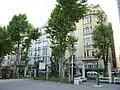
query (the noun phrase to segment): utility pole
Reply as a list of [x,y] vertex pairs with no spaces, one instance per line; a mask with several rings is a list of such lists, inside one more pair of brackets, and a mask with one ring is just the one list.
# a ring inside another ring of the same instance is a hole
[[70,64],[70,58],[69,61],[69,84],[71,80],[70,68],[71,67]]
[[48,80],[48,76],[49,72],[48,67],[48,58],[47,56],[46,63],[46,80]]
[[97,62],[97,85],[100,85],[99,78],[99,63],[98,62],[101,56],[101,53],[100,52],[96,52],[95,55],[95,59]]
[[72,65],[71,66],[71,79],[73,82],[73,53],[72,51],[71,62]]
[[97,61],[97,85],[100,85],[99,78],[99,71],[98,60]]

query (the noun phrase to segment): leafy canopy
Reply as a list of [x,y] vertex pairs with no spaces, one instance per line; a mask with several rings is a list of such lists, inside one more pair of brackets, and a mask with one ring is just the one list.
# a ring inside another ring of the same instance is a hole
[[76,29],[75,22],[76,22],[80,21],[78,20],[84,17],[86,13],[86,6],[85,2],[81,3],[82,2],[77,2],[81,0],[57,0],[57,4],[52,13],[51,12],[51,16],[48,22],[47,28],[46,32],[49,33],[50,37],[49,37],[51,40],[53,47],[57,45],[60,46],[60,51],[61,51],[65,52],[67,47],[71,47],[71,45],[75,43],[77,41],[74,36],[73,37],[70,33],[75,31]]
[[22,39],[22,35],[26,33],[24,32],[26,32],[28,28],[28,24],[27,17],[25,14],[21,14],[17,15],[14,15],[12,19],[9,23],[8,27],[8,31],[9,31],[11,35],[11,39],[14,41],[18,41]]
[[2,57],[7,54],[11,52],[13,49],[13,43],[10,37],[10,35],[7,30],[6,27],[1,27],[0,25],[0,57]]
[[110,23],[106,22],[106,18],[108,17],[106,17],[104,12],[99,12],[97,16],[98,18],[98,22],[96,26],[95,25],[95,29],[93,33],[94,47],[97,48],[102,52],[104,51],[104,53],[107,53],[108,51],[108,49],[112,42],[113,31],[112,30],[112,25]]

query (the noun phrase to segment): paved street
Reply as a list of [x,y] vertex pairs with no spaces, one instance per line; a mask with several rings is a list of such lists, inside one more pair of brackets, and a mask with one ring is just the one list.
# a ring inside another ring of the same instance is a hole
[[85,84],[76,85],[64,84],[56,83],[44,81],[27,80],[15,80],[17,81],[13,80],[12,80],[8,82],[4,82],[6,81],[2,82],[0,79],[1,84],[0,82],[0,90],[120,90],[120,84],[116,85],[110,84],[112,85],[108,84],[104,84],[103,87],[99,87],[99,88],[97,87],[95,87],[91,84],[87,84],[89,83]]

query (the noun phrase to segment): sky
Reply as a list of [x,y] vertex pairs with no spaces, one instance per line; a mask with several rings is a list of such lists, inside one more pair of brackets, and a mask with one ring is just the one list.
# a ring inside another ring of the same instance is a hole
[[[22,13],[23,14],[27,14],[29,23],[33,24],[34,27],[40,27],[44,25],[47,21],[50,16],[50,14],[54,8],[55,6],[56,0],[0,0],[0,24],[1,26],[8,25],[9,21],[12,19],[13,15]],[[111,23],[112,21],[112,24],[114,32],[115,39],[118,46],[116,47],[120,46],[120,40],[119,42],[120,34],[119,36],[120,30],[119,31],[120,25],[120,23],[118,21],[118,14],[116,4],[116,0],[88,0],[88,3],[91,4],[100,4],[100,5],[107,15],[108,17],[108,19]]]
[[[0,25],[7,25],[13,16],[13,15],[21,13],[23,13],[27,14],[28,18],[28,21],[34,25],[32,26],[38,27],[43,26],[47,21],[50,15],[50,14],[54,8],[55,6],[56,0],[0,0]],[[88,3],[97,4],[99,3],[105,11],[106,12],[111,16],[113,16],[109,13],[112,13],[109,11],[113,9],[112,7],[111,9],[111,4],[112,6],[115,0],[88,0]],[[110,19],[109,19],[110,21],[112,20]],[[107,9],[106,7],[107,5]]]
[[55,6],[55,4],[56,0],[0,0],[0,25],[7,25],[13,16],[13,15],[21,13],[23,13],[27,14],[28,18],[28,21],[33,24],[34,27],[39,27],[45,24],[48,19],[48,16],[49,18],[51,12]]

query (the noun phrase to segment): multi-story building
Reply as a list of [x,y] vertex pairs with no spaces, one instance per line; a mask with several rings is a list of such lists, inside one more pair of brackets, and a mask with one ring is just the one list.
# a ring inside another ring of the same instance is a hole
[[46,37],[49,35],[46,34],[44,29],[40,29],[40,32],[43,34],[36,40],[32,41],[31,47],[29,49],[29,54],[28,55],[29,59],[29,63],[27,64],[32,65],[34,64],[34,61],[38,61],[39,59],[40,62],[47,63],[47,62],[50,63],[51,51],[50,44],[51,44],[49,39]]
[[[115,58],[117,58],[113,60],[113,61],[114,66],[112,67],[119,69],[120,69],[120,57],[119,59],[120,53],[119,54],[120,46],[120,41],[119,40],[120,36],[119,32],[120,34],[120,0],[111,0],[113,1],[112,5],[113,5],[111,8],[113,12],[111,12],[115,14],[111,14],[111,13],[110,9],[108,15],[109,15],[109,19],[111,20],[113,31],[114,44],[115,50]],[[105,7],[108,8],[108,6]]]
[[114,7],[116,10],[115,9],[116,13],[116,14],[112,16],[115,16],[111,19],[113,19],[112,22],[113,27],[114,39],[115,48],[116,58],[115,62],[116,64],[117,69],[120,69],[120,52],[119,54],[120,46],[120,40],[119,42],[120,34],[119,36],[120,30],[119,31],[120,27],[120,0],[115,0],[116,4],[116,7]]
[[12,54],[4,56],[3,63],[2,61],[2,66],[10,66],[14,65],[14,61],[16,60],[16,55],[13,55]]
[[[76,46],[76,51],[75,55],[76,55],[77,64],[78,64],[80,64],[82,59],[83,63],[84,62],[86,70],[95,70],[96,68],[96,64],[97,66],[96,60],[94,56],[95,49],[93,47],[93,43],[94,43],[92,39],[92,34],[95,26],[97,22],[97,18],[94,14],[93,16],[93,13],[97,13],[99,9],[100,12],[102,10],[100,6],[98,5],[90,5],[89,8],[90,10],[88,11],[88,15],[79,21],[80,22],[76,24],[77,28],[76,32],[75,30],[75,35],[77,39],[78,37],[77,48]],[[99,61],[100,68],[103,68],[103,62],[104,61],[100,60]],[[79,67],[79,65],[78,66],[80,69],[81,67]]]

